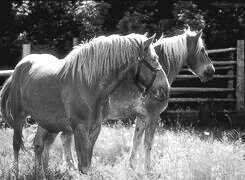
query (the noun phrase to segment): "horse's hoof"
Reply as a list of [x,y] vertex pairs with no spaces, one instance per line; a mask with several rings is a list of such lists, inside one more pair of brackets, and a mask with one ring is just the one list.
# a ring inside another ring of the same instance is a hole
[[12,180],[17,180],[18,178],[18,176],[14,174],[10,173],[9,174],[9,179]]
[[145,172],[147,173],[151,172],[152,168],[150,165],[145,165]]
[[11,166],[10,170],[9,168],[9,174],[8,172],[9,176],[8,174],[10,180],[17,180],[18,178],[18,168],[17,170],[15,166]]
[[46,177],[41,176],[37,176],[36,175],[35,180],[47,180]]
[[90,169],[86,167],[83,167],[79,168],[79,171],[83,174],[87,175],[89,170]]
[[12,180],[17,180],[19,178],[15,175],[11,174],[9,174],[9,178],[7,179]]
[[46,176],[44,174],[36,173],[35,176],[35,180],[47,180]]
[[67,168],[70,170],[75,170],[75,166],[74,163],[70,162],[68,163],[67,164]]

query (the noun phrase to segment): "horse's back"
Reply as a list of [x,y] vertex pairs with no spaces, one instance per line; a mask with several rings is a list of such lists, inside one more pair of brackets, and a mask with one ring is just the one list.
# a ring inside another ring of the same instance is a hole
[[34,73],[38,74],[39,73],[50,73],[55,71],[59,68],[61,63],[63,62],[59,60],[59,59],[52,55],[48,54],[32,54],[25,57],[17,64],[15,69],[18,69],[24,71],[30,71],[27,73],[31,74]]
[[47,89],[52,90],[58,82],[58,77],[57,79],[56,74],[57,70],[60,68],[62,61],[57,58],[54,56],[47,54],[32,54],[27,56],[20,61],[15,68],[13,75],[14,80],[17,80],[19,84],[20,88],[24,89],[26,91],[30,91],[29,93],[33,92],[35,89],[36,93],[37,91],[41,91],[44,92],[46,88]]
[[22,88],[22,92],[27,91],[35,90],[35,88],[39,89],[40,90],[45,86],[46,86],[50,88],[55,84],[54,82],[56,78],[55,75],[56,71],[58,70],[61,63],[56,57],[48,54],[32,54],[23,58],[16,66],[13,73],[13,80],[17,87],[18,86],[21,90]]
[[[62,61],[57,58],[56,57],[49,54],[32,54],[23,58],[16,66],[14,70],[13,76],[13,80],[17,82],[18,80],[19,85],[23,88],[30,87],[34,90],[40,83],[44,84],[43,83],[47,84],[47,88],[48,86],[49,88],[48,83],[55,83],[49,81],[54,81],[58,78],[56,78],[56,73],[60,68]],[[41,88],[40,86],[39,89]]]
[[48,63],[52,61],[55,61],[60,60],[54,56],[50,54],[32,54],[25,56],[17,65],[17,66],[21,64],[29,62],[30,63],[35,63],[37,61]]

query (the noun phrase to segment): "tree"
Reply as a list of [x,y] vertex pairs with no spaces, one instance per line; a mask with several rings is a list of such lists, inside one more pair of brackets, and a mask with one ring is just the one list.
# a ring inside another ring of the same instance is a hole
[[72,46],[72,37],[78,37],[82,40],[89,39],[99,34],[103,31],[103,23],[106,15],[110,6],[109,4],[103,2],[87,1],[78,1],[80,0],[72,1],[29,1],[25,0],[21,5],[17,4],[14,4],[13,8],[16,15],[16,21],[22,29],[26,34],[25,38],[35,45],[35,44],[42,45],[46,46],[45,50],[51,50],[58,52],[56,55],[60,57],[60,58],[67,54],[70,50]]
[[245,7],[243,6],[236,6],[231,3],[225,3],[222,5],[217,5],[219,6],[214,5],[209,9],[207,11],[206,19],[207,25],[205,29],[205,33],[207,37],[206,42],[208,44],[209,48],[216,48],[235,47],[236,45],[236,41],[239,39],[244,39],[245,35]]
[[172,19],[161,19],[159,23],[160,27],[159,31],[164,33],[164,34],[168,36],[168,35],[172,36],[173,35],[179,34],[183,28],[185,24],[188,24],[192,29],[193,30],[199,30],[205,28],[206,23],[205,18],[205,12],[204,12],[198,8],[196,4],[191,1],[177,1],[179,2],[175,3],[172,11],[173,17]]
[[146,31],[150,32],[154,32],[156,30],[157,26],[156,27],[156,22],[154,22],[154,17],[157,11],[158,11],[157,7],[157,3],[156,1],[148,0],[146,1],[141,1],[132,7],[129,7],[127,11],[124,14],[124,15],[119,21],[117,25],[117,27],[120,33],[124,33],[125,34],[134,32],[141,33],[145,33]]
[[16,38],[18,34],[18,31],[16,27],[15,21],[14,14],[12,10],[12,1],[8,0],[1,2],[0,11],[0,52],[1,56],[0,63],[1,67],[14,66],[16,63],[15,59],[19,56],[20,53],[16,48],[15,44],[13,43]]

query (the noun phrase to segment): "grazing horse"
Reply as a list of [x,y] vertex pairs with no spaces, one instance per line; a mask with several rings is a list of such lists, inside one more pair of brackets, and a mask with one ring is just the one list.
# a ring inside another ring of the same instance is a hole
[[1,110],[4,121],[14,129],[13,138],[14,159],[13,168],[16,177],[18,175],[18,157],[20,148],[23,146],[22,137],[22,130],[26,116],[30,115],[39,125],[34,141],[35,161],[35,173],[36,179],[45,179],[46,168],[47,162],[43,163],[42,154],[43,150],[49,148],[58,132],[62,131],[68,134],[74,133],[75,146],[77,154],[79,170],[83,173],[87,173],[91,164],[93,148],[101,128],[101,122],[103,109],[108,106],[108,96],[118,85],[123,79],[135,79],[135,82],[144,90],[143,94],[149,93],[162,101],[166,101],[169,93],[169,87],[167,77],[158,61],[158,57],[155,52],[152,43],[154,36],[150,38],[139,34],[131,34],[126,36],[112,35],[107,37],[101,36],[75,47],[63,60],[59,60],[54,56],[46,54],[32,54],[24,58],[17,64],[11,77],[5,82],[1,91]]
[[[135,165],[136,154],[142,138],[143,133],[145,132],[144,137],[145,161],[145,168],[149,170],[151,161],[151,150],[156,127],[160,118],[160,113],[164,111],[167,105],[167,101],[157,101],[153,96],[147,96],[141,100],[141,106],[138,106],[138,102],[141,95],[134,83],[125,80],[115,91],[110,97],[110,104],[109,113],[106,119],[123,119],[136,116],[136,124],[133,139],[133,143],[129,159],[130,165],[133,169]],[[155,43],[153,45],[159,57],[159,61],[163,68],[167,76],[170,86],[173,82],[183,66],[187,65],[191,71],[199,77],[202,82],[207,81],[212,78],[215,70],[202,42],[202,30],[198,32],[191,31],[189,27],[188,27],[183,34],[167,38],[162,37]],[[71,142],[71,136],[62,134],[60,135],[64,145],[64,151],[66,160],[68,163],[73,161],[72,159],[70,146]]]

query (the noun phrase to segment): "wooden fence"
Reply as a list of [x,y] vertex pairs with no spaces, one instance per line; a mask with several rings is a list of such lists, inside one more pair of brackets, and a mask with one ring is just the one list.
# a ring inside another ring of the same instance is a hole
[[[171,89],[171,96],[167,113],[173,114],[190,113],[198,113],[198,108],[200,104],[205,103],[220,103],[223,105],[219,106],[229,112],[239,111],[244,109],[244,40],[237,40],[237,47],[221,49],[209,50],[207,51],[212,60],[216,71],[212,81],[205,83],[201,83],[199,79],[195,76],[190,73],[187,68],[183,68],[178,76]],[[31,53],[31,45],[23,45],[23,57]],[[0,70],[0,76],[8,76],[12,74],[13,70]],[[73,40],[73,45],[77,45],[79,39],[75,38]],[[223,111],[221,109],[217,111]],[[186,104],[188,105],[186,108]]]

